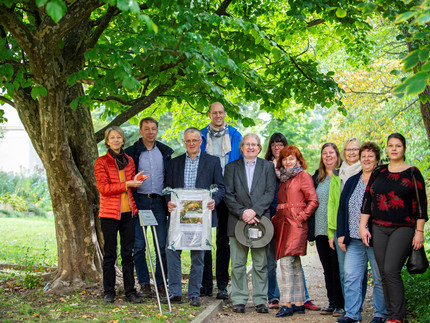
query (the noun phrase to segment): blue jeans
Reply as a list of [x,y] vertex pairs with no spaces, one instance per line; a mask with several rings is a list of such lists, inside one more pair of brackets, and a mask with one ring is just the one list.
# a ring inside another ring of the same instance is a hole
[[[339,268],[340,280],[341,282],[342,292],[345,299],[344,277],[345,273],[344,265],[345,261],[345,252],[341,250],[338,244],[337,236],[337,232],[335,230],[335,246],[338,258]],[[363,272],[362,285],[362,299],[364,303],[364,301],[366,296],[367,288],[367,262],[365,268],[366,269],[364,273]],[[360,313],[363,311],[362,306],[360,306]],[[361,316],[360,319],[361,321]]]
[[[153,213],[158,224],[155,228],[157,235],[163,267],[167,279],[167,264],[165,247],[167,242],[167,231],[168,227],[167,216],[167,208],[164,199],[160,197],[156,198],[150,198],[141,194],[135,194],[135,199],[138,210],[152,210]],[[133,255],[138,282],[140,285],[149,284],[150,282],[149,272],[145,254],[146,248],[142,227],[141,228],[138,216],[135,220],[135,238]],[[159,259],[155,247],[155,236],[153,236],[154,246],[154,250],[151,252],[156,254],[156,270],[155,277],[157,286],[163,285],[163,281]]]
[[305,301],[311,300],[310,299],[309,294],[307,289],[305,276],[302,264],[301,267],[303,278],[304,283],[305,297]]
[[[181,259],[181,250],[174,251],[170,249],[166,248],[167,263],[168,267],[169,275],[169,284],[170,296],[182,296],[182,288],[181,284],[182,280]],[[203,276],[204,258],[205,251],[197,250],[190,250],[191,260],[191,267],[189,276],[188,289],[188,297],[200,297],[200,288]]]
[[269,303],[275,300],[279,301],[280,299],[280,291],[278,287],[276,273],[277,266],[276,253],[275,248],[274,239],[272,239],[268,246],[267,261],[267,267],[268,289],[268,299]]
[[335,245],[335,247],[338,259],[339,267],[339,273],[342,292],[345,299],[344,282],[344,266],[345,256],[345,252],[341,250],[338,244],[337,236],[337,232],[335,231],[334,241]]
[[388,314],[386,310],[381,276],[376,261],[372,247],[367,247],[358,239],[351,239],[350,243],[345,254],[344,269],[345,306],[346,316],[356,320],[358,320],[363,302],[362,287],[362,276],[367,273],[367,262],[369,261],[371,268],[374,282],[373,293],[373,303],[375,310],[374,317],[386,318]]

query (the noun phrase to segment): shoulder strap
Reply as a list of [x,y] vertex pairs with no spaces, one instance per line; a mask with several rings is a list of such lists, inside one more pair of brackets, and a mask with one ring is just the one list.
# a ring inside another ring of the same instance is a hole
[[418,191],[418,187],[416,181],[416,179],[414,175],[413,168],[414,168],[412,165],[411,170],[411,174],[415,190],[415,193],[417,201],[419,211],[420,215],[422,215],[422,211],[419,196]]

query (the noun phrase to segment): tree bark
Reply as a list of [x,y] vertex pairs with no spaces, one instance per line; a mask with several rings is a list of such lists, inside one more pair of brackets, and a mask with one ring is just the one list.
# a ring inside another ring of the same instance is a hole
[[58,292],[63,292],[65,288],[80,288],[89,281],[96,282],[100,280],[102,269],[102,255],[99,243],[102,239],[98,224],[98,193],[95,185],[93,165],[97,156],[97,150],[90,112],[87,108],[81,107],[74,111],[66,103],[75,98],[82,89],[78,85],[71,89],[58,84],[50,87],[43,83],[48,90],[47,98],[40,98],[38,103],[32,100],[24,90],[17,91],[14,98],[17,111],[45,168],[55,217],[58,257],[58,268],[52,283],[53,291]]
[[[425,103],[423,104],[420,100],[420,108],[423,121],[426,131],[429,143],[430,145],[430,101],[428,101]],[[428,95],[426,96],[430,97],[430,86],[426,86],[425,90],[424,91],[420,96],[423,95]]]
[[[71,73],[81,70],[84,66],[85,38],[90,36],[91,23],[88,17],[74,26],[64,38],[64,48],[45,40],[46,33],[39,37],[35,33],[26,53],[29,60],[30,72],[35,83],[46,88],[47,97],[40,96],[36,101],[31,96],[31,87],[17,89],[14,94],[15,107],[36,151],[45,167],[55,220],[58,256],[58,267],[50,286],[52,292],[62,293],[70,289],[78,289],[91,282],[100,282],[102,270],[102,254],[100,246],[103,242],[98,215],[99,196],[94,177],[94,164],[98,154],[93,125],[89,108],[80,105],[75,111],[69,106],[73,100],[84,94],[81,83],[70,87],[66,81]],[[50,40],[55,35],[50,35]]]

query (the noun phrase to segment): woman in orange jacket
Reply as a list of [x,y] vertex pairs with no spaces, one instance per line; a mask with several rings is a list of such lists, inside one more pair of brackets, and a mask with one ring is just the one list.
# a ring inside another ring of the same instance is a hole
[[[141,303],[140,297],[136,294],[134,278],[134,266],[132,253],[134,242],[135,229],[133,217],[138,213],[138,211],[130,189],[141,186],[143,179],[140,173],[135,176],[135,167],[133,159],[125,154],[122,148],[125,143],[125,136],[123,131],[118,127],[109,127],[105,133],[105,144],[108,149],[106,155],[98,158],[95,163],[95,176],[97,183],[97,187],[100,193],[100,208],[99,215],[101,219],[101,226],[105,242],[104,247],[103,270],[104,301],[110,303],[114,302],[115,296],[115,282],[116,278],[115,269],[115,264],[117,257],[117,238],[118,230],[120,233],[121,245],[121,252],[125,293],[128,300],[135,303]],[[140,180],[136,179],[141,176]]]

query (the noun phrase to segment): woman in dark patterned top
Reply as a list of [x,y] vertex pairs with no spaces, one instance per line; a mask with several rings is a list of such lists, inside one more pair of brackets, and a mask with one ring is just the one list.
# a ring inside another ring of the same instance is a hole
[[[389,322],[402,322],[406,315],[404,288],[400,272],[412,248],[416,250],[423,247],[424,237],[424,223],[428,220],[427,211],[427,200],[424,180],[419,170],[406,164],[405,160],[406,140],[401,134],[395,133],[388,136],[387,151],[390,163],[375,168],[369,180],[364,197],[360,225],[360,233],[363,243],[369,246],[369,240],[373,239],[373,247],[377,263],[382,277],[384,293]],[[372,235],[366,226],[370,217],[372,224]]]

